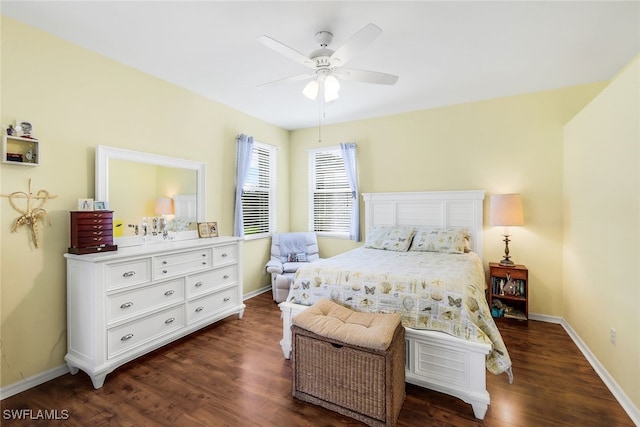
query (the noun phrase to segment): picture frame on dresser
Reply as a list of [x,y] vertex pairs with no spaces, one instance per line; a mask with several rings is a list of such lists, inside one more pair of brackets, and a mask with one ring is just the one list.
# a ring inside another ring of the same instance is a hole
[[90,211],[94,210],[94,200],[90,198],[79,198],[77,204],[77,210],[80,211]]
[[206,238],[210,237],[209,224],[205,222],[199,222],[198,224],[197,222],[198,236],[200,238]]
[[219,236],[217,222],[209,222],[207,223],[209,231],[209,236],[207,237],[217,237]]

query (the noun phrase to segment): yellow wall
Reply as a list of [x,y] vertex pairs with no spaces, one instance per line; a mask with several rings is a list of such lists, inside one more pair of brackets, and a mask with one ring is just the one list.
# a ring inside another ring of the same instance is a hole
[[[218,222],[221,234],[230,236],[233,231],[235,172],[235,136],[240,133],[249,134],[264,142],[277,146],[279,171],[278,208],[286,213],[288,205],[288,152],[289,132],[173,85],[2,16],[1,110],[0,123],[12,123],[16,118],[32,120],[40,142],[40,167],[0,164],[0,194],[27,190],[28,180],[33,179],[33,190],[45,189],[58,196],[45,204],[51,226],[41,226],[41,248],[35,249],[30,243],[26,228],[10,233],[11,222],[18,216],[5,198],[0,199],[1,319],[0,331],[2,352],[0,386],[5,386],[62,365],[66,347],[66,268],[63,256],[69,244],[69,211],[76,208],[78,198],[94,198],[94,167],[95,145],[106,145],[206,162],[207,171],[207,219]],[[261,274],[267,258],[269,239],[244,242],[245,259],[256,261],[245,263],[245,294],[269,284],[268,277]],[[281,229],[288,227],[288,216],[284,213],[278,217]]]
[[[522,194],[526,226],[512,228],[511,254],[515,262],[527,265],[530,279],[530,312],[562,316],[562,127],[604,87],[604,83],[588,85],[492,100],[323,127],[322,143],[318,143],[317,129],[292,131],[290,172],[296,178],[291,184],[291,222],[292,230],[304,230],[307,225],[307,149],[353,141],[357,142],[360,192],[486,189],[485,210],[484,261],[488,270],[488,261],[499,261],[504,253],[501,227],[488,227],[488,196],[492,193],[518,192]],[[345,240],[322,239],[320,243],[321,255],[327,257],[358,245]]]
[[[640,407],[640,334],[638,330],[640,323],[640,56],[618,75],[602,93],[565,126],[564,187],[564,299],[563,316],[637,407]],[[610,341],[610,328],[615,328],[617,337],[615,346]]]

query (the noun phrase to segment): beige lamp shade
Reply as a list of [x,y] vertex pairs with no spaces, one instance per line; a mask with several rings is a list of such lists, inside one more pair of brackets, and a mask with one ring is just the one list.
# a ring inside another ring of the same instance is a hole
[[521,197],[519,194],[504,194],[500,195],[492,195],[490,201],[490,225],[495,226],[519,226],[524,225],[523,211]]
[[158,198],[156,200],[155,213],[158,215],[168,215],[172,214],[172,200],[169,198]]

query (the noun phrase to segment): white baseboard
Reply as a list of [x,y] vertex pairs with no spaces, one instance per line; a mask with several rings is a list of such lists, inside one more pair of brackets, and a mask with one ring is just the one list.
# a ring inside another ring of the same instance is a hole
[[2,388],[0,390],[0,400],[7,398],[42,384],[65,374],[70,373],[66,364],[53,369],[35,375],[18,382]]
[[263,293],[265,293],[271,291],[272,287],[271,285],[268,285],[243,295],[243,301],[247,301],[246,300],[257,296]]
[[551,323],[560,324],[571,338],[601,379],[605,384],[625,411],[629,416],[636,426],[640,426],[640,411],[624,392],[613,378],[595,356],[577,333],[565,319],[560,317],[544,315],[535,313],[529,313],[530,320],[537,320]]

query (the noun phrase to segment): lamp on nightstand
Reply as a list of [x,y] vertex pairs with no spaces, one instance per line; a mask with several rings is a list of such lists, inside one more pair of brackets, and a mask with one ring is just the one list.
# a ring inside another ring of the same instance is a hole
[[503,260],[500,261],[500,265],[511,267],[516,264],[510,259],[509,252],[509,246],[510,238],[508,227],[513,226],[520,226],[524,224],[523,212],[521,198],[520,194],[504,194],[500,195],[492,195],[490,201],[490,225],[495,226],[504,226],[504,230],[505,254]]

